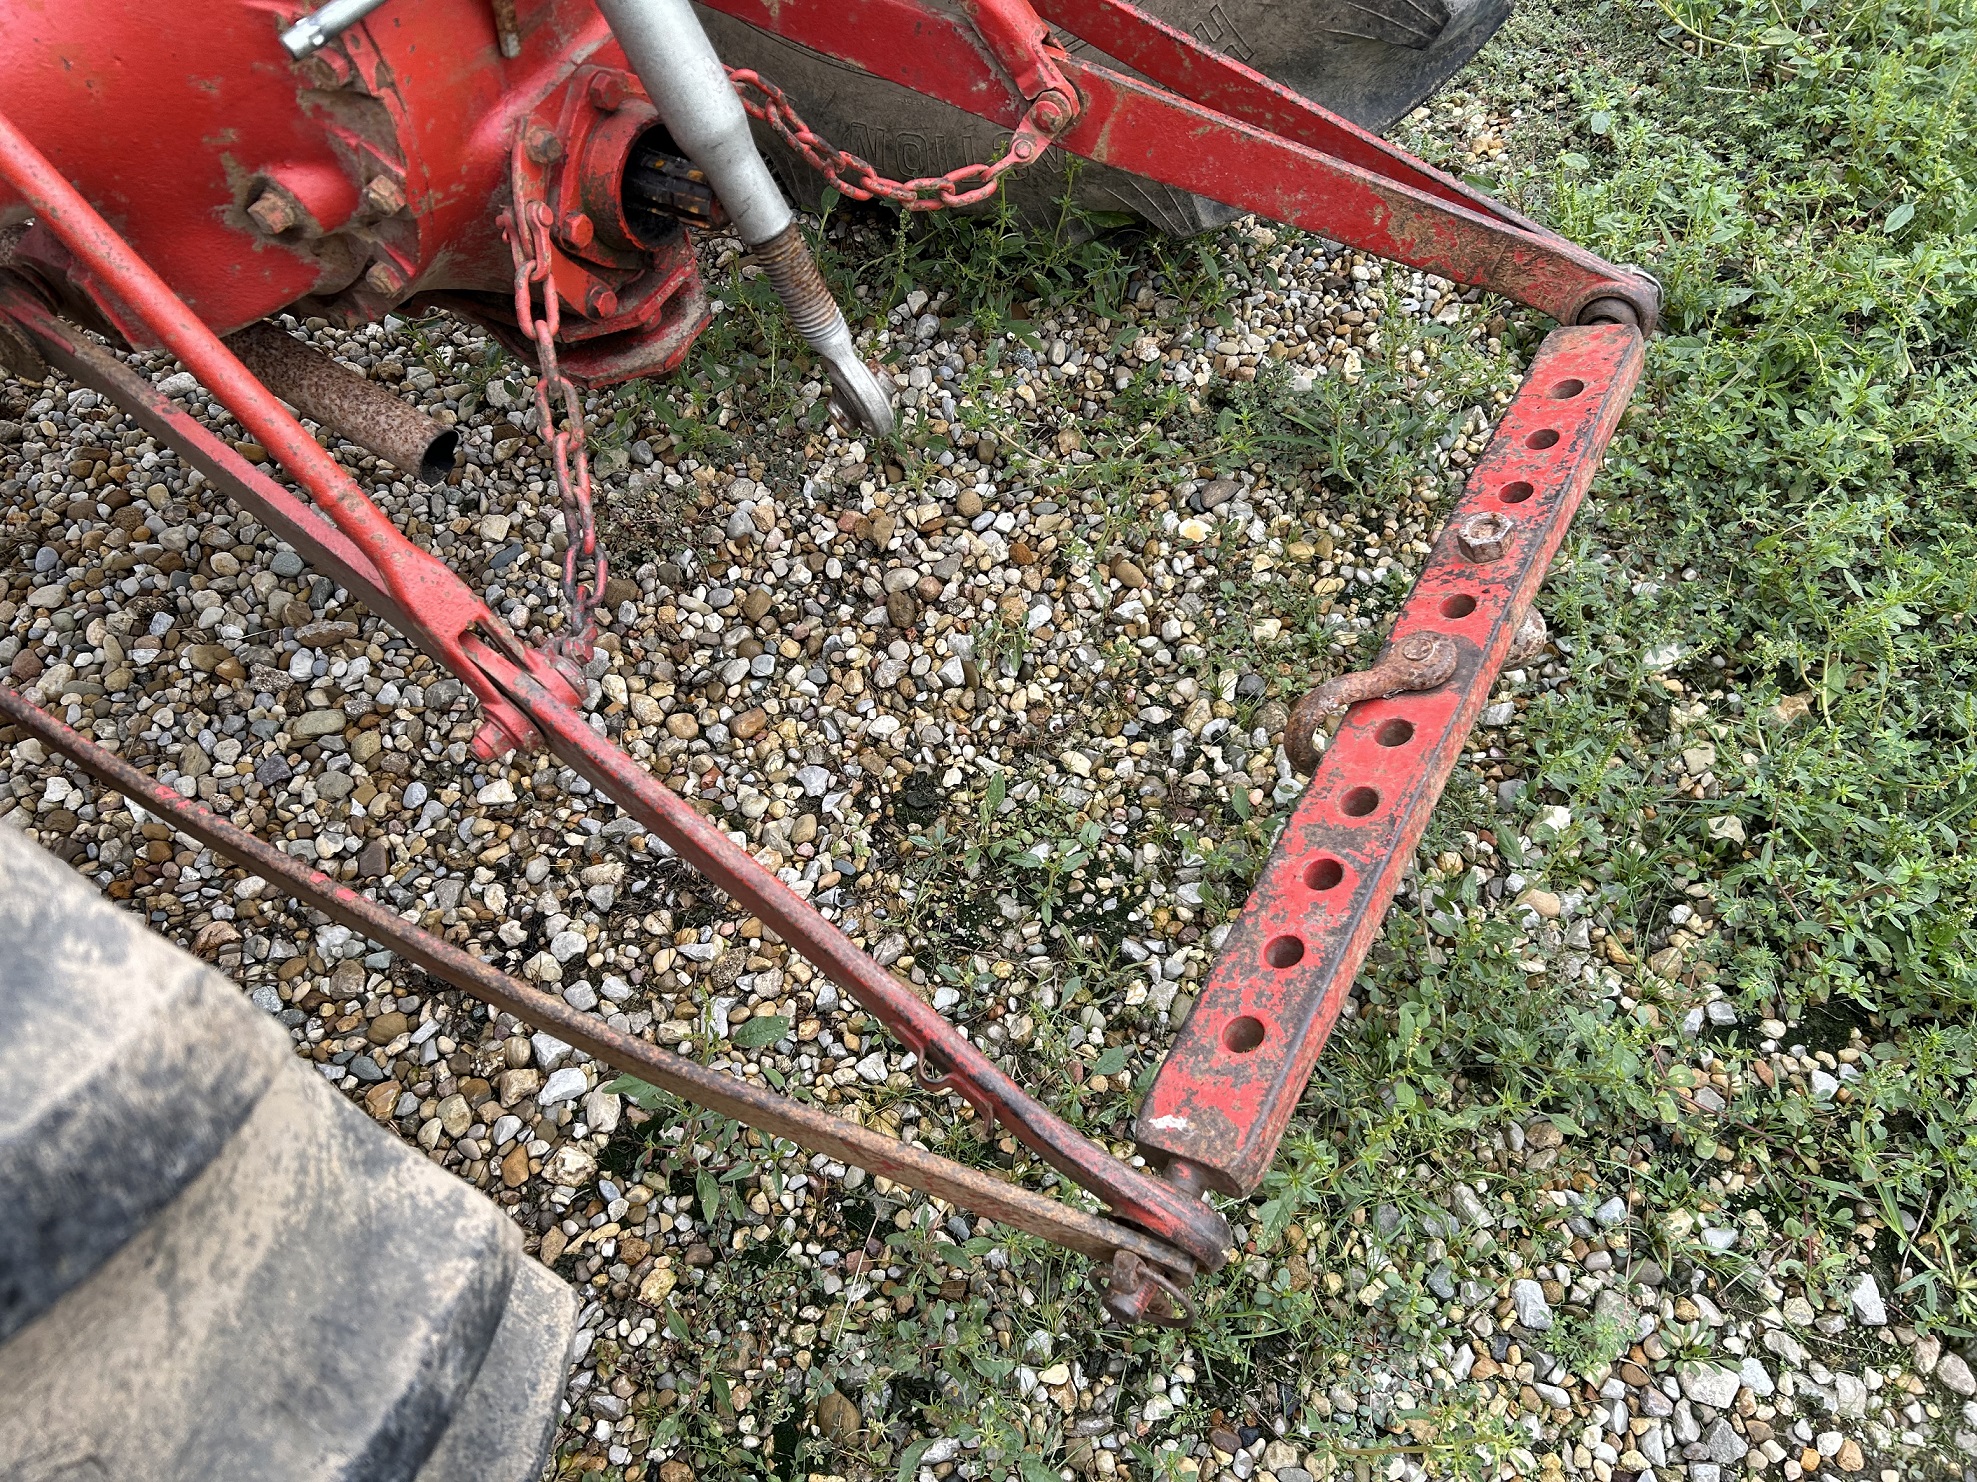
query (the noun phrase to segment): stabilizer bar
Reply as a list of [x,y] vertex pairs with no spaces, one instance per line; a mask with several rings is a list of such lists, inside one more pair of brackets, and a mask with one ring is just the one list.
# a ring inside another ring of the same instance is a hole
[[[1279,84],[1120,0],[1041,0],[1035,11],[1146,74],[1151,83],[1042,42],[1040,47],[1078,95],[1078,115],[1061,126],[1055,141],[1071,153],[1294,226],[1461,283],[1491,289],[1567,324],[1617,320],[1651,333],[1659,312],[1659,288],[1644,274],[1614,266]],[[1014,129],[1025,111],[1021,89],[973,25],[922,0],[706,0],[711,8],[812,50]],[[1031,9],[1023,0],[995,0],[994,9]]]
[[1643,366],[1643,343],[1631,326],[1605,325],[1557,329],[1546,339],[1392,627],[1392,650],[1447,648],[1454,662],[1429,688],[1352,705],[1285,828],[1137,1116],[1135,1139],[1180,1184],[1245,1195],[1261,1181],[1428,821],[1576,509],[1597,470]]

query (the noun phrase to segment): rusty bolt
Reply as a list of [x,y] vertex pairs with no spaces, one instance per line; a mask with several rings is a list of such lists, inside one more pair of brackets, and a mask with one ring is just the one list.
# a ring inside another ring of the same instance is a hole
[[579,249],[588,248],[596,238],[593,220],[583,211],[572,211],[563,218],[561,225],[562,234],[566,240]]
[[629,95],[626,79],[622,73],[606,71],[593,74],[589,84],[589,94],[591,102],[600,109],[606,111],[616,111],[624,105]]
[[586,296],[586,312],[590,317],[602,319],[611,317],[617,313],[619,308],[619,299],[615,289],[600,283],[592,285]]
[[1457,528],[1457,545],[1467,559],[1478,564],[1496,560],[1502,556],[1514,523],[1509,517],[1498,512],[1485,511],[1470,515]]
[[367,205],[380,216],[391,216],[404,208],[406,201],[402,188],[394,178],[388,175],[376,175],[364,186],[362,194]]
[[402,288],[406,280],[396,264],[387,259],[380,259],[373,262],[364,275],[364,282],[378,294],[389,295],[394,294]]
[[284,192],[272,188],[264,190],[247,208],[248,214],[262,230],[271,235],[279,235],[297,226],[299,219],[294,204]]
[[536,126],[530,130],[527,138],[526,151],[531,160],[539,164],[550,164],[562,159],[564,151],[562,143],[547,127]]

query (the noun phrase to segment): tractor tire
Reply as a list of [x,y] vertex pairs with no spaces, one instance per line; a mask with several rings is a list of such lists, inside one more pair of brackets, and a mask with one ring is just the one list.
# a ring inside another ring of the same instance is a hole
[[480,1195],[389,1136],[297,1060],[286,1036],[224,979],[97,896],[71,871],[3,825],[0,829],[0,1148],[0,1458],[0,1473],[19,1482],[301,1479],[348,1482],[530,1482],[547,1460],[577,1308],[570,1290],[523,1255],[517,1227]]
[[[1463,66],[1509,16],[1513,0],[1143,0],[1141,7],[1371,131],[1383,132]],[[804,119],[824,138],[872,163],[884,175],[898,180],[938,174],[994,157],[1008,131],[942,102],[833,61],[703,7],[699,15],[725,62],[754,69],[786,91]],[[1084,164],[1077,171],[1070,201],[1087,212],[1128,214],[1166,233],[1186,237],[1225,223],[1240,213],[1221,204],[1108,167]],[[1035,164],[1004,177],[1004,194],[1022,218],[1038,224],[1053,221],[1067,194],[1068,156],[1051,149]],[[765,125],[756,123],[756,140],[795,202],[814,207],[825,189],[825,180]],[[1072,51],[1106,60],[1097,50],[1074,41]]]

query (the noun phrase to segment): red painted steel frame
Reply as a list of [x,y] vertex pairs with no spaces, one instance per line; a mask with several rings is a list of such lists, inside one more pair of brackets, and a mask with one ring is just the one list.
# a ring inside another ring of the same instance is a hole
[[[218,440],[147,386],[134,392],[132,412],[190,448],[203,465],[220,471],[230,492],[279,517],[270,523],[311,555],[324,555],[367,599],[376,594],[406,635],[470,684],[489,716],[513,736],[540,740],[787,941],[874,1014],[917,1055],[923,1087],[962,1094],[985,1118],[1001,1121],[1054,1168],[1104,1199],[1117,1213],[1212,1271],[1224,1263],[1230,1243],[1226,1222],[1192,1194],[1115,1159],[1029,1095],[951,1024],[889,974],[747,852],[593,729],[570,687],[538,651],[521,648],[453,571],[408,541],[280,404],[189,311],[0,114],[0,175],[35,204],[41,219],[88,262],[306,487],[335,523],[333,541],[315,533],[327,521],[266,476],[216,446]],[[18,290],[0,290],[0,305],[64,364],[124,391],[133,376],[118,373]]]
[[[1119,0],[1042,0],[1039,11],[1175,91],[1050,47],[1056,64],[1080,96],[1080,116],[1055,141],[1070,152],[1464,283],[1488,287],[1570,324],[1586,318],[1624,318],[1651,332],[1658,309],[1659,288],[1645,276],[1609,264],[1263,76]],[[710,7],[838,60],[1013,128],[1024,104],[967,23],[916,0],[706,0]]]
[[[1134,1136],[1151,1159],[1168,1161],[1177,1181],[1243,1195],[1260,1183],[1447,779],[1584,492],[1594,476],[1642,368],[1644,345],[1632,327],[1608,325],[1555,330],[1543,345],[1393,627],[1393,642],[1420,631],[1448,636],[1460,650],[1456,674],[1437,690],[1360,703],[1348,713],[1268,862],[1138,1115]],[[1512,522],[1500,556],[1473,562],[1459,548],[1455,532],[1467,518],[1487,512]]]

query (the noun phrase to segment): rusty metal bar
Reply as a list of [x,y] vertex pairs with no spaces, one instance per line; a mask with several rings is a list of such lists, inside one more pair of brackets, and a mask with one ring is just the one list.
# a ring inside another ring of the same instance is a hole
[[397,952],[441,980],[564,1041],[600,1062],[732,1118],[1046,1239],[1099,1261],[1111,1261],[1123,1250],[1184,1283],[1196,1273],[1188,1255],[1119,1222],[1102,1218],[707,1067],[613,1028],[557,998],[534,989],[271,846],[83,737],[12,690],[0,686],[0,713],[104,784],[307,905]]
[[458,432],[444,426],[393,393],[349,369],[265,319],[227,336],[224,342],[267,387],[306,416],[392,464],[397,469],[429,484],[444,480],[453,467],[459,441]]
[[399,631],[417,642],[418,630],[407,622],[370,559],[310,503],[279,484],[106,348],[54,313],[23,285],[0,274],[0,328],[10,325],[25,333],[33,348],[59,371],[111,398],[149,431],[170,445],[193,467],[298,551],[309,551],[312,562]]
[[101,284],[120,321],[143,325],[222,401],[259,443],[293,475],[351,545],[365,553],[396,610],[417,623],[423,645],[474,690],[492,724],[519,743],[531,738],[527,722],[466,656],[467,634],[475,631],[519,664],[540,669],[551,684],[557,679],[545,656],[533,653],[437,558],[409,542],[322,447],[4,113],[0,111],[0,178],[30,206],[37,218]]
[[[682,858],[755,913],[876,1016],[919,1057],[921,1086],[962,1095],[985,1117],[999,1120],[1061,1173],[1102,1197],[1120,1217],[1181,1248],[1206,1269],[1219,1269],[1231,1243],[1226,1222],[1193,1193],[1118,1161],[1032,1097],[953,1026],[885,971],[756,860],[592,728],[571,694],[469,634],[463,636],[458,662],[435,648],[421,612],[401,610],[368,559],[309,506],[236,454],[147,383],[24,294],[0,289],[0,310],[15,318],[57,362],[111,395],[178,446],[313,560],[321,556],[353,592],[440,661],[488,686],[524,732],[545,738],[551,750],[674,848]],[[1107,1299],[1127,1304],[1131,1294],[1117,1291]]]

